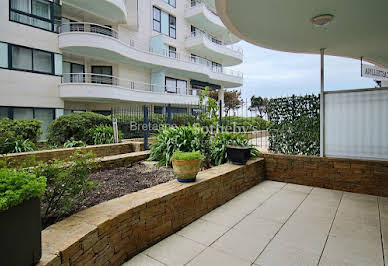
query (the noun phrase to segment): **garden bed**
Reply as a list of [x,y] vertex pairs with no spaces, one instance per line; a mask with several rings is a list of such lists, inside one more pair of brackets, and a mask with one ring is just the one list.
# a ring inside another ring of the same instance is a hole
[[121,167],[105,170],[98,171],[91,174],[89,181],[94,182],[97,186],[87,194],[85,200],[77,199],[72,209],[64,216],[59,219],[53,217],[48,223],[44,225],[44,228],[69,216],[80,211],[109,200],[123,196],[127,194],[155,186],[159,184],[164,183],[176,178],[171,168],[151,166],[146,166],[140,163],[136,163],[128,167]]

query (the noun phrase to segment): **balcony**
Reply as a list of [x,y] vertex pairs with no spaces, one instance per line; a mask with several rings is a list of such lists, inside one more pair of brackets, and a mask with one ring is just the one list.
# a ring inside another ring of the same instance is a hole
[[75,8],[80,9],[87,12],[92,13],[103,18],[116,23],[126,23],[127,19],[127,8],[124,0],[92,0],[94,1],[86,0],[64,0],[63,3],[64,7],[69,6]]
[[198,31],[194,31],[186,38],[185,42],[185,46],[187,50],[195,54],[209,58],[220,63],[224,66],[229,66],[241,64],[243,61],[243,50],[239,47],[232,45],[227,45],[220,41],[215,40],[211,35]]
[[[198,96],[192,95],[192,91],[187,88],[176,88],[174,89],[159,85],[142,83],[116,77],[107,75],[103,75],[91,73],[64,73],[62,79],[60,86],[60,96],[62,99],[73,100],[95,101],[106,102],[116,101],[141,102],[167,104],[173,102],[185,104],[196,104],[198,101]],[[176,93],[171,93],[172,90]]]
[[200,60],[193,57],[188,53],[172,53],[164,49],[150,49],[148,44],[141,43],[131,40],[125,42],[121,40],[118,32],[111,28],[105,26],[89,23],[77,22],[73,23],[63,24],[60,29],[59,42],[59,48],[66,52],[86,56],[97,58],[110,62],[116,62],[144,67],[152,69],[165,69],[170,72],[189,78],[211,83],[220,84],[227,88],[240,87],[243,82],[243,77],[242,73],[231,71],[225,68],[215,68],[206,60]]
[[228,43],[234,43],[240,40],[228,30],[214,10],[204,2],[199,0],[191,0],[186,4],[185,15],[185,19],[194,26],[205,30],[218,39]]

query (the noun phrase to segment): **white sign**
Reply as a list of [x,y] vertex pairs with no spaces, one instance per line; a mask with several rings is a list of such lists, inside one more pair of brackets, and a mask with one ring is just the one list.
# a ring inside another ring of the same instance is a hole
[[362,64],[361,67],[362,68],[361,75],[363,77],[372,78],[379,81],[386,80],[388,80],[388,69],[378,67],[371,65]]

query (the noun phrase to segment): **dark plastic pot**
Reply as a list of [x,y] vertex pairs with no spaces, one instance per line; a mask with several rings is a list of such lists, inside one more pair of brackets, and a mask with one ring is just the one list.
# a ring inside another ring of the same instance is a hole
[[40,200],[37,198],[23,202],[22,204],[0,213],[0,233],[1,237],[0,246],[0,265],[15,266],[34,265],[40,260],[42,252],[41,245],[41,227],[40,204]]
[[251,148],[250,147],[232,146],[227,146],[227,156],[228,160],[232,162],[234,164],[241,165],[245,165],[246,163],[250,158],[250,152]]

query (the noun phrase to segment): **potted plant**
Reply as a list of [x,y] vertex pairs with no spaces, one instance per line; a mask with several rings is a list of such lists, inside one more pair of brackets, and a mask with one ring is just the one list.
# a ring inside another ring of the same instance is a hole
[[187,183],[190,182],[195,182],[198,173],[200,169],[201,161],[204,157],[200,152],[182,152],[178,151],[173,154],[172,158],[172,162],[173,168],[179,182]]
[[21,171],[6,168],[2,168],[0,171],[0,231],[1,238],[0,245],[0,256],[2,265],[34,265],[40,260],[42,251],[41,248],[41,228],[40,205],[40,196],[45,192],[46,186],[46,177],[36,177],[36,175]]
[[239,146],[229,145],[226,147],[227,151],[227,157],[229,161],[230,161],[234,164],[241,165],[245,165],[246,163],[250,158],[251,152],[251,148],[248,146]]

